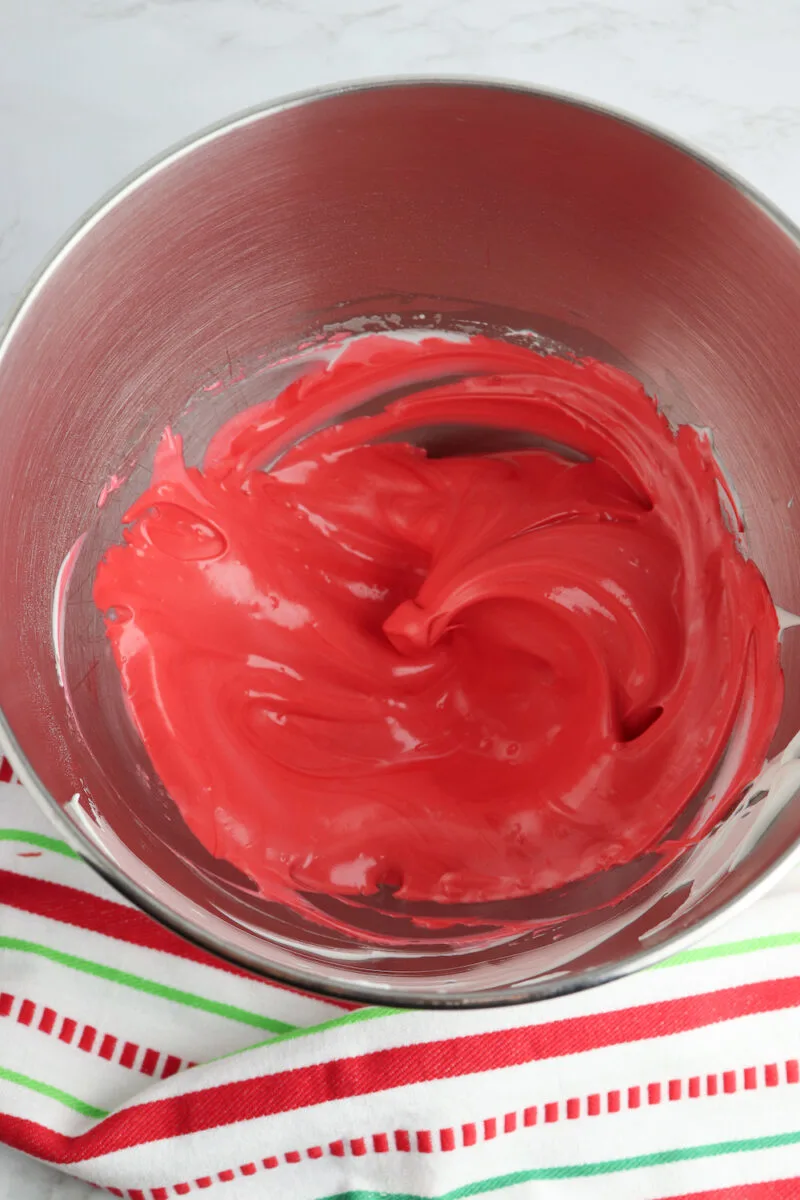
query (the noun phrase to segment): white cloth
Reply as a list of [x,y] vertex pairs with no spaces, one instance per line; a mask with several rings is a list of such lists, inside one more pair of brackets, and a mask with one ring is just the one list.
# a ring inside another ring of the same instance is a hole
[[17,784],[0,784],[0,1140],[129,1200],[165,1200],[182,1195],[237,1200],[287,1196],[295,1200],[453,1200],[482,1195],[541,1200],[652,1200],[702,1194],[705,1200],[772,1200],[800,1196],[800,873],[699,946],[663,966],[601,989],[533,1005],[462,1013],[353,1010],[254,980],[195,951],[130,906],[67,848]]

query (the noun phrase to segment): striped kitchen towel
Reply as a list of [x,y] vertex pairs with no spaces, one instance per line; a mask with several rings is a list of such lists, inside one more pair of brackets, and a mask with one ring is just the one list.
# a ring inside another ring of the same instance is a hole
[[474,1012],[405,1012],[343,1005],[260,982],[177,939],[119,897],[57,837],[5,766],[0,781],[0,1141],[128,1200],[161,1200],[208,1193],[209,1200],[421,1200],[489,1196],[562,1200],[613,1197],[617,1200],[776,1200],[800,1197],[800,872],[707,942],[627,981],[541,1004]]

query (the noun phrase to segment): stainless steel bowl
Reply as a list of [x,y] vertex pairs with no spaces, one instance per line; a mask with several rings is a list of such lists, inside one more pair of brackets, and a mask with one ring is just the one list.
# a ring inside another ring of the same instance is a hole
[[[97,494],[114,471],[129,479],[100,514],[111,525],[146,478],[148,447],[210,380],[226,380],[234,406],[253,400],[251,365],[259,353],[278,355],[306,335],[353,317],[398,314],[404,324],[483,322],[495,330],[524,328],[631,370],[655,393],[672,419],[709,425],[741,499],[752,549],[780,606],[800,611],[800,338],[800,255],[797,230],[743,184],[661,134],[587,104],[517,87],[417,80],[352,86],[295,98],[234,118],[167,154],[102,203],[56,251],[14,314],[0,346],[0,721],[10,757],[29,788],[86,859],[129,898],[185,936],[249,968],[313,989],[398,1004],[473,1005],[535,999],[609,980],[662,958],[756,891],[797,851],[800,803],[749,798],[700,847],[620,904],[621,880],[598,876],[582,890],[515,903],[513,932],[502,919],[483,940],[396,925],[384,943],[345,938],[256,896],[244,880],[199,847],[156,779],[126,719],[90,587],[100,541],[84,543],[66,603],[67,698],[56,669],[50,623],[59,567],[81,533],[98,527]],[[800,648],[789,638],[784,653],[788,698],[776,748],[800,727]],[[193,404],[197,420],[215,421],[209,399]]]

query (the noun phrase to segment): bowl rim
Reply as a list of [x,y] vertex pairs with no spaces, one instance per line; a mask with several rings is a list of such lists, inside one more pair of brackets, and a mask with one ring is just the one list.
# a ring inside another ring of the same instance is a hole
[[[119,893],[178,936],[222,960],[264,979],[317,995],[366,1004],[380,1003],[408,1009],[479,1008],[504,1006],[555,998],[613,981],[651,967],[696,943],[766,892],[800,860],[800,837],[786,849],[762,874],[716,910],[652,948],[644,948],[605,966],[588,968],[568,978],[557,976],[508,986],[499,991],[485,990],[442,995],[407,986],[389,988],[366,977],[363,981],[330,983],[322,966],[319,970],[268,965],[246,950],[230,947],[198,923],[178,914],[102,854],[90,837],[69,818],[64,808],[45,787],[24,754],[0,706],[0,744],[22,784],[76,853]],[[47,282],[82,239],[112,210],[161,171],[213,141],[257,121],[296,108],[354,93],[420,87],[497,91],[520,94],[592,113],[626,126],[690,158],[728,184],[763,213],[800,250],[800,228],[770,200],[725,165],[672,134],[625,111],[571,93],[510,80],[477,76],[412,74],[345,81],[301,91],[241,110],[177,141],[126,176],[80,216],[43,259],[0,327],[0,365],[20,325]]]

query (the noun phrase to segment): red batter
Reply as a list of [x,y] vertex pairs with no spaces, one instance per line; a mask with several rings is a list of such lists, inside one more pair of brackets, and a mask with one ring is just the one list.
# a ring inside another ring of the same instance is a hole
[[[133,717],[159,776],[202,843],[252,877],[267,897],[298,890],[344,896],[390,888],[402,899],[455,902],[495,900],[538,892],[629,860],[658,843],[688,801],[707,785],[729,741],[736,759],[723,790],[706,802],[708,827],[761,769],[783,700],[776,613],[761,573],[741,553],[720,512],[721,476],[707,437],[688,425],[674,432],[635,380],[595,361],[571,362],[477,336],[461,343],[434,336],[415,342],[375,334],[356,339],[270,402],[238,415],[214,436],[201,470],[185,468],[180,439],[167,430],[158,451],[151,486],[126,515],[125,545],[110,548],[98,569],[94,597],[104,616]],[[549,446],[500,454],[434,458],[404,440],[410,430],[450,423],[533,432]],[[319,427],[369,398],[419,388],[378,414]]]

